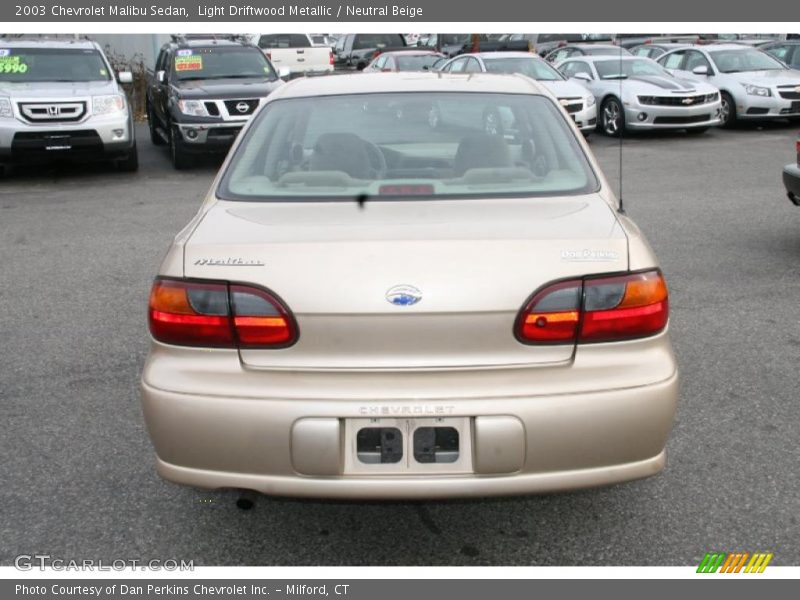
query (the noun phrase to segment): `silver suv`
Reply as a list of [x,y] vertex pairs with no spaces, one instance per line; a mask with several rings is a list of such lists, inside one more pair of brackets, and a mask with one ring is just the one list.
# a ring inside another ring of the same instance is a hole
[[97,159],[114,161],[121,171],[136,171],[138,162],[131,107],[120,84],[133,81],[131,72],[114,74],[107,58],[98,44],[87,40],[21,39],[0,39],[0,172],[4,172],[7,166],[16,163],[45,162],[60,159],[84,161]]

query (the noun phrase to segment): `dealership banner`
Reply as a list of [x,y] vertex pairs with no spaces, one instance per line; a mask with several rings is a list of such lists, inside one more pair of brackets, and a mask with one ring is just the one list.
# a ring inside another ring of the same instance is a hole
[[172,0],[156,2],[144,0],[42,0],[31,2],[15,2],[0,4],[0,22],[11,23],[116,21],[121,22],[190,22],[197,21],[242,22],[391,22],[626,22],[685,21],[714,23],[725,22],[784,22],[797,18],[797,11],[786,0],[761,0],[755,5],[738,0],[721,3],[714,0],[671,0],[667,2],[644,2],[640,0],[627,0],[552,2],[509,0],[404,0],[395,3],[378,0],[352,0],[345,2],[334,0],[320,0],[301,3],[276,0]]
[[[464,600],[495,598],[504,600],[552,597],[584,598],[627,597],[646,597],[650,600],[670,600],[690,594],[697,586],[695,581],[685,579],[651,580],[553,580],[531,579],[499,580],[434,580],[420,579],[388,580],[238,580],[194,579],[82,580],[67,578],[32,581],[0,580],[0,597],[6,599],[17,598],[62,600],[128,598],[143,600],[164,600],[183,599],[270,600],[291,598],[314,600],[326,598],[330,600],[419,600],[453,598]],[[788,598],[794,596],[790,587],[796,582],[789,579],[754,579],[724,578],[707,588],[709,594],[732,599],[760,596]]]

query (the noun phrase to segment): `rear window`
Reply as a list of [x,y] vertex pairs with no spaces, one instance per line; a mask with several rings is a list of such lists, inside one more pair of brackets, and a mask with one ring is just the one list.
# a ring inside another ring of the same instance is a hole
[[268,103],[245,134],[224,175],[217,193],[222,199],[255,201],[350,200],[357,198],[424,198],[566,195],[590,193],[599,185],[575,134],[551,98],[527,94],[459,93],[434,93],[361,94],[283,99]]
[[0,81],[21,82],[74,82],[107,81],[111,79],[108,66],[99,51],[92,49],[56,48],[0,48]]

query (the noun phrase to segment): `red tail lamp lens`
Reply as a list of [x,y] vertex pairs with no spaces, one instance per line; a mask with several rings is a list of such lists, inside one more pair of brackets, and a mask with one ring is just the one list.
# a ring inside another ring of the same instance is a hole
[[579,342],[590,342],[613,341],[639,338],[653,335],[663,330],[668,320],[668,292],[663,276],[657,270],[618,277],[585,281],[584,313],[579,336]]
[[262,348],[288,345],[294,341],[296,334],[294,323],[280,302],[264,290],[236,285],[232,285],[230,291],[234,323],[240,348]]
[[651,336],[663,330],[668,322],[668,294],[666,284],[659,270],[615,276],[591,278],[558,282],[539,291],[521,312],[517,320],[516,332],[518,340],[532,344],[566,344],[619,341]]
[[535,343],[557,343],[574,342],[577,333],[582,285],[582,281],[566,281],[549,286],[535,295],[528,305],[521,314],[518,326],[518,337],[525,341]]
[[156,340],[169,344],[185,346],[197,346],[230,348],[235,346],[232,329],[229,318],[227,286],[223,284],[209,283],[191,283],[169,280],[156,280],[151,291],[149,307],[149,324],[151,333]]
[[298,334],[294,320],[281,302],[266,290],[242,285],[229,285],[225,282],[199,282],[163,279],[157,279],[153,285],[150,297],[149,322],[151,333],[156,340],[167,344],[198,347],[235,348],[275,348],[288,346],[295,342]]

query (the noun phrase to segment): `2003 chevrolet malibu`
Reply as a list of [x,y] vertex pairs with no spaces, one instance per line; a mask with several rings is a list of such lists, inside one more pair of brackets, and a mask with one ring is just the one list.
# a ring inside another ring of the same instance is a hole
[[[668,334],[668,293],[658,262],[639,229],[622,211],[584,140],[556,99],[532,79],[513,75],[413,73],[379,73],[296,80],[274,92],[242,133],[195,218],[173,241],[152,288],[148,309],[152,345],[141,380],[144,416],[157,453],[157,471],[169,481],[205,488],[234,488],[278,495],[351,498],[421,498],[536,493],[616,483],[652,475],[662,470],[678,394],[677,369]],[[508,123],[501,136],[485,131],[483,114],[500,110]]]

